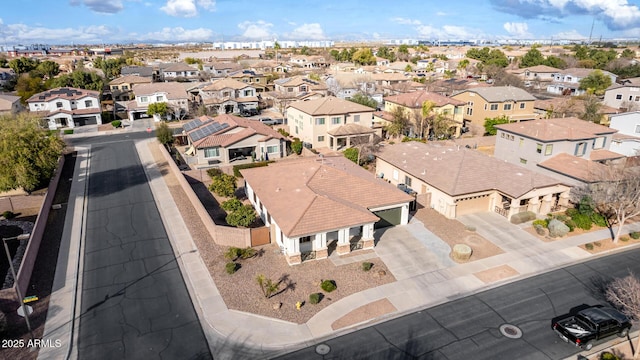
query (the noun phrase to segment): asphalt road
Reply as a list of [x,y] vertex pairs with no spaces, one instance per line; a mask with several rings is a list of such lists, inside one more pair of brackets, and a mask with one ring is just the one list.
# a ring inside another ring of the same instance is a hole
[[133,143],[128,138],[150,136],[142,134],[74,139],[75,144],[92,143],[87,209],[81,308],[78,342],[78,358],[83,359],[211,359],[209,349],[180,271]]
[[[602,292],[610,278],[627,276],[630,271],[640,275],[640,249],[635,249],[557,270],[443,304],[357,331],[283,356],[278,359],[444,359],[448,360],[543,359],[562,359],[579,353],[580,349],[561,341],[550,327],[553,318],[567,313],[573,308],[585,304],[606,304]],[[521,338],[506,337],[499,329],[504,324],[515,325],[516,329],[506,334],[517,336],[521,332]],[[639,328],[637,323],[632,330]]]

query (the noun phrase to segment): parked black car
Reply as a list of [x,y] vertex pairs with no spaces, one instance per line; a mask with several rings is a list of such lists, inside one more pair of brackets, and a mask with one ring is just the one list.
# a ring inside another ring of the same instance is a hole
[[552,321],[552,328],[559,336],[564,341],[580,347],[585,350],[590,350],[593,346],[594,342],[617,334],[620,337],[626,337],[632,325],[630,320],[623,314],[614,308],[595,305],[583,309],[574,314],[568,314]]
[[251,116],[259,115],[260,113],[261,112],[257,109],[255,108],[251,108],[249,109],[244,109],[241,111],[241,115],[246,117]]

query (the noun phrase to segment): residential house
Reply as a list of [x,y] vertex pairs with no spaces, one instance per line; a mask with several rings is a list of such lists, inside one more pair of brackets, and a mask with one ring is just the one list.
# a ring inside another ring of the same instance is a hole
[[[568,95],[575,96],[584,95],[586,91],[579,88],[580,86],[580,81],[591,74],[596,69],[576,68],[568,68],[570,69],[561,70],[554,74],[553,80],[547,85],[546,90],[549,93],[559,95]],[[610,77],[612,84],[616,82],[617,75],[607,71],[599,70],[604,74]]]
[[[189,112],[189,95],[181,83],[173,82],[159,83],[137,84],[133,84],[133,92],[135,95],[135,99],[128,102],[126,105],[129,120],[133,121],[148,118],[147,111],[150,104],[166,102],[170,110],[169,114],[166,115],[168,119],[182,118]],[[162,120],[158,114],[152,116],[156,122]]]
[[376,66],[387,66],[391,63],[390,62],[388,59],[379,57],[376,57]]
[[152,83],[160,80],[160,76],[159,71],[155,69],[151,66],[123,66],[120,71],[121,76],[133,75],[152,79]]
[[250,84],[230,78],[226,78],[216,80],[201,89],[199,94],[203,105],[219,114],[232,113],[240,113],[244,110],[253,109],[257,109],[260,100],[255,87]]
[[100,92],[76,88],[63,87],[61,88],[56,88],[35,94],[26,100],[30,111],[36,113],[48,122],[49,129],[53,130],[66,127],[73,128],[78,126],[102,124],[102,120],[100,100]]
[[326,96],[328,93],[328,89],[325,83],[319,80],[314,80],[302,75],[298,75],[291,77],[278,79],[274,81],[274,90],[268,93],[269,100],[272,104],[280,113],[284,114],[287,108],[292,102],[299,101],[317,99]]
[[197,81],[199,78],[200,71],[195,67],[189,65],[185,63],[174,63],[172,64],[161,64],[160,69],[160,74],[161,78],[165,81],[175,81],[182,80],[193,81]]
[[319,56],[315,55],[315,56],[300,55],[298,56],[292,56],[289,62],[294,66],[306,68],[311,69],[317,69],[326,68],[330,65],[323,56]]
[[535,97],[524,90],[516,87],[508,86],[493,86],[491,87],[479,87],[467,89],[457,93],[451,96],[452,98],[463,101],[467,104],[465,110],[464,120],[465,122],[464,126],[469,126],[475,133],[484,134],[484,123],[486,118],[491,118],[506,117],[512,121],[518,121],[532,120],[538,117],[534,110]]
[[422,138],[431,136],[432,134],[425,133],[427,130],[425,121],[422,115],[422,107],[424,103],[428,101],[434,104],[432,111],[432,116],[442,116],[448,119],[448,133],[450,137],[459,137],[462,132],[465,102],[463,101],[441,95],[436,93],[424,91],[417,91],[396,95],[388,96],[384,98],[384,111],[390,113],[394,113],[398,107],[404,109],[405,113],[409,115],[413,126],[408,135],[412,136],[415,135]]
[[242,68],[239,64],[230,62],[210,62],[203,64],[203,71],[210,73],[214,78],[224,78],[229,76],[233,72],[241,70]]
[[439,79],[431,82],[427,82],[422,85],[426,90],[432,92],[437,93],[444,96],[449,96],[467,89],[478,87],[487,87],[492,86],[484,82],[480,82],[475,79],[469,79],[452,78],[448,79]]
[[635,111],[640,110],[640,77],[621,80],[617,83],[615,83],[605,90],[603,103],[608,106],[619,109],[624,109],[627,111]]
[[0,115],[5,114],[14,114],[20,111],[22,108],[19,96],[10,95],[6,94],[0,93]]
[[613,134],[612,142],[610,146],[610,150],[628,157],[636,156],[640,156],[640,111],[635,111],[612,116],[609,127],[618,131],[617,133]]
[[6,85],[15,77],[15,73],[12,69],[4,68],[0,68],[0,87],[4,87]]
[[340,255],[348,254],[353,249],[370,249],[374,247],[374,230],[381,227],[408,224],[409,205],[413,197],[385,182],[375,178],[368,172],[342,156],[336,157],[309,158],[283,162],[277,162],[265,167],[240,170],[245,182],[245,190],[248,198],[266,225],[271,228],[272,237],[283,252],[290,266],[307,260],[328,258],[333,248]]
[[287,118],[291,135],[299,138],[308,146],[315,148],[329,147],[330,149],[337,150],[348,148],[357,143],[372,140],[375,132],[372,120],[375,109],[356,103],[330,96],[313,100],[292,102],[286,110]]
[[497,125],[497,133],[494,154],[496,158],[528,169],[555,177],[571,185],[580,185],[586,182],[594,181],[605,164],[619,160],[625,157],[609,150],[614,134],[617,130],[573,117],[562,118],[542,119],[532,121]]
[[190,146],[185,154],[187,162],[198,167],[210,167],[216,165],[223,165],[235,162],[245,162],[253,159],[264,160],[274,160],[286,156],[286,139],[275,130],[259,121],[226,114],[214,117],[202,116],[185,124],[183,128]]
[[368,74],[362,74],[339,72],[341,73],[330,74],[325,77],[325,82],[331,95],[335,96],[341,99],[348,100],[355,95],[359,93],[364,94],[372,98],[382,105],[383,101],[382,92],[377,90],[375,83]]
[[432,208],[446,217],[452,219],[468,214],[488,212],[496,212],[510,219],[512,215],[525,211],[530,211],[543,216],[552,211],[568,205],[570,187],[555,178],[525,169],[465,147],[446,145],[439,143],[404,142],[384,147],[377,155],[376,168],[377,176],[395,185],[417,193],[418,200],[423,206]]
[[556,68],[544,65],[536,65],[536,66],[521,68],[510,70],[508,72],[515,75],[521,79],[527,87],[532,87],[536,89],[546,89],[547,84],[553,81],[555,77],[561,70]]
[[[587,103],[585,100],[574,97],[568,99],[563,97],[556,97],[543,100],[536,100],[534,103],[534,111],[539,114],[539,118],[553,118],[576,117],[581,117],[586,111],[585,107]],[[619,110],[602,104],[598,109],[598,113],[600,116],[596,123],[604,125],[609,124],[610,118],[613,115],[622,112]]]
[[134,84],[147,84],[152,82],[152,79],[149,77],[144,77],[136,75],[126,75],[116,78],[109,82],[109,87],[112,95],[112,99],[116,101],[128,101],[134,98],[135,96],[132,91]]
[[372,80],[373,80],[377,89],[383,92],[384,95],[394,94],[397,90],[399,86],[406,85],[411,82],[411,78],[408,77],[401,73],[397,73],[375,73],[370,75]]
[[250,69],[245,69],[232,72],[228,75],[233,79],[248,84],[254,87],[257,93],[263,93],[269,91],[273,89],[273,84],[268,84],[266,75],[260,72]]

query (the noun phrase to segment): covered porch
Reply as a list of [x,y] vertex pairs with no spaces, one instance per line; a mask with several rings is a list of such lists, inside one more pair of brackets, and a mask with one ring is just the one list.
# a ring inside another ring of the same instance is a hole
[[372,141],[375,133],[375,130],[361,125],[352,123],[329,130],[327,133],[329,140],[329,148],[334,151],[360,144],[366,143]]
[[539,215],[545,215],[549,213],[565,210],[570,206],[569,202],[570,198],[570,189],[565,186],[561,186],[565,189],[556,189],[553,192],[541,193],[540,190],[529,193],[517,198],[511,197],[504,194],[500,194],[500,201],[496,203],[493,210],[497,213],[509,219],[515,214],[529,211]]

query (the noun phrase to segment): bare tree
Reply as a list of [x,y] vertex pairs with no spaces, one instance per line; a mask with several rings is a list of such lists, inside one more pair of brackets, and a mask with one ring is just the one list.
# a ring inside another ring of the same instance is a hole
[[[612,237],[613,242],[617,243],[622,233],[623,227],[627,220],[640,214],[640,167],[627,167],[623,165],[614,165],[610,164],[603,167],[599,167],[601,170],[592,174],[596,179],[596,181],[573,189],[572,194],[575,200],[579,200],[585,198],[590,198],[592,202],[592,207],[607,220]],[[618,225],[616,232],[613,232],[613,225]]]
[[367,135],[351,139],[350,143],[352,147],[357,148],[358,152],[357,160],[356,164],[360,165],[363,158],[367,162],[369,162],[369,158],[373,155],[379,150],[382,138],[374,134],[370,136]]
[[387,134],[391,137],[399,137],[406,134],[404,133],[410,128],[411,124],[410,117],[404,107],[396,106],[392,112],[393,119],[390,124],[386,126]]
[[[633,273],[629,273],[626,277],[621,278],[617,278],[610,283],[605,292],[606,299],[611,303],[622,311],[626,315],[630,318],[637,320],[640,320],[640,280]],[[633,358],[638,359],[640,352],[640,336],[634,350]]]

